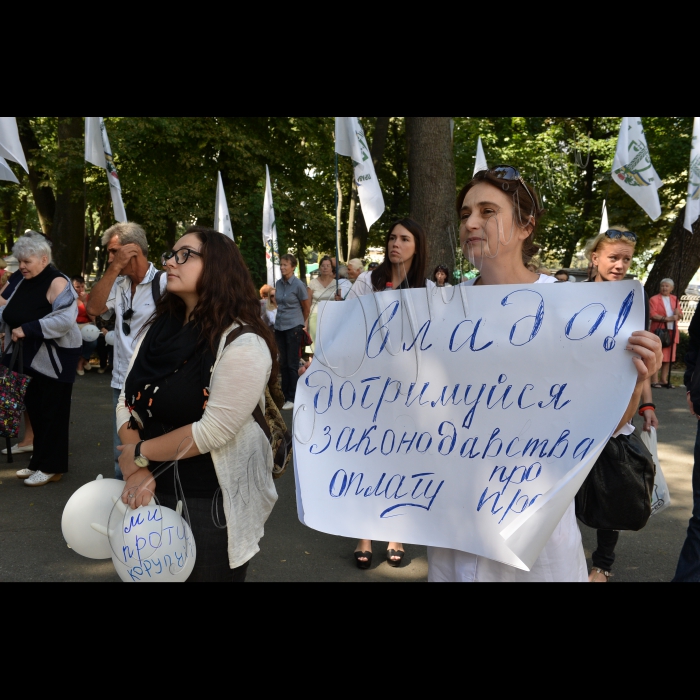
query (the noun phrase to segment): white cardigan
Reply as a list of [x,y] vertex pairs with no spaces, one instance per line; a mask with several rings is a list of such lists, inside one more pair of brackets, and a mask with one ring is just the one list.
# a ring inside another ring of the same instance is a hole
[[[264,433],[251,416],[257,404],[265,411],[265,390],[271,373],[272,361],[267,345],[259,336],[252,334],[244,335],[224,350],[227,336],[239,326],[234,324],[221,340],[214,369],[208,404],[201,421],[193,424],[192,430],[195,443],[201,455],[211,453],[223,495],[228,528],[230,567],[234,569],[245,565],[260,551],[259,542],[264,536],[264,527],[278,499],[272,475],[274,465],[272,450]],[[123,389],[117,408],[117,425],[121,429],[130,419]],[[141,348],[142,338],[130,363],[128,375]],[[187,460],[179,464],[181,469],[187,469]]]

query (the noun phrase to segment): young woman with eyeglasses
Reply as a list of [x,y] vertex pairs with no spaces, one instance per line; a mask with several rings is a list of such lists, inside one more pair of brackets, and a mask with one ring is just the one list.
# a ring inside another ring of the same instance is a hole
[[[261,317],[257,293],[240,252],[233,241],[213,230],[193,226],[163,260],[167,270],[167,293],[159,303],[154,317],[143,331],[116,413],[122,442],[120,466],[127,482],[122,501],[135,509],[149,502],[154,493],[163,506],[174,509],[184,493],[197,549],[197,562],[189,582],[244,582],[249,561],[257,554],[265,524],[278,498],[272,477],[273,461],[271,446],[252,414],[258,406],[265,411],[265,387],[277,377],[277,349],[271,332]],[[255,331],[227,345],[227,337],[242,325]],[[181,487],[176,483],[175,469],[162,470],[179,457],[178,473]],[[219,513],[226,524],[217,523],[214,514]]]
[[[461,221],[460,236],[465,255],[480,272],[478,279],[464,283],[471,286],[555,284],[554,278],[531,272],[526,266],[540,250],[534,241],[538,224],[544,213],[535,190],[524,181],[518,170],[510,166],[500,166],[491,170],[480,172],[459,194],[457,208]],[[575,508],[573,502],[531,572],[523,572],[470,553],[436,548],[429,548],[429,578],[433,582],[587,582],[588,573],[581,535],[576,519]],[[660,341],[649,332],[633,333],[628,346],[638,373],[638,384],[619,429],[623,428],[637,412],[643,385],[656,368],[661,356]]]

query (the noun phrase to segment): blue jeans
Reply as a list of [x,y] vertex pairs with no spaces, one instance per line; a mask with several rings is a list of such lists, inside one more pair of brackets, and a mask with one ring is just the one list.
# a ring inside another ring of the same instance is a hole
[[698,434],[695,449],[695,460],[693,478],[694,508],[693,515],[691,519],[686,542],[682,551],[674,583],[700,583],[700,421],[698,427]]
[[116,410],[121,392],[119,389],[112,389],[113,393],[113,403],[114,411],[113,415],[114,437],[113,436],[114,444],[115,476],[116,480],[123,481],[123,476],[119,466],[119,458],[121,453],[118,451],[117,447],[121,445],[121,441],[118,434],[116,415]]

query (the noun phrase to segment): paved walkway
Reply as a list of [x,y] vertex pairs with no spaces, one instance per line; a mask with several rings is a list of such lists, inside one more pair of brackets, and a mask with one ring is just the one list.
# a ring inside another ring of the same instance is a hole
[[[60,524],[64,505],[77,489],[100,474],[109,476],[112,470],[111,423],[112,411],[109,378],[93,373],[79,379],[75,387],[71,431],[71,473],[60,482],[41,489],[28,489],[15,476],[15,472],[28,463],[28,457],[18,456],[11,469],[5,462],[0,464],[0,582],[54,581],[110,582],[119,581],[110,562],[93,562],[79,557],[68,548],[62,537]],[[353,554],[356,542],[320,534],[302,526],[297,519],[293,475],[289,474],[278,483],[280,500],[267,527],[261,553],[252,562],[249,578],[250,582],[424,582],[427,577],[426,549],[422,547],[407,547],[407,565],[399,570],[392,569],[379,557],[382,551],[377,544],[375,565],[370,572],[361,572],[355,568]],[[673,507],[653,520],[643,533],[624,533],[619,548],[615,582],[670,581],[673,577],[692,508],[691,475],[696,423],[685,407],[685,392],[679,390],[658,392],[655,398],[660,408],[661,459],[673,496]],[[596,545],[594,533],[583,531],[588,556]]]

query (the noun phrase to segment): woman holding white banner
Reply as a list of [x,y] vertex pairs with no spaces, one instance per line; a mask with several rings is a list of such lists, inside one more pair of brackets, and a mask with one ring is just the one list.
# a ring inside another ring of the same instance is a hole
[[[478,173],[459,195],[457,208],[461,221],[461,241],[465,255],[480,272],[480,276],[465,285],[527,285],[555,283],[556,279],[528,271],[527,264],[540,251],[534,240],[538,223],[544,213],[535,190],[525,182],[517,169],[509,166],[501,166]],[[588,573],[581,535],[576,519],[575,507],[573,502],[532,569],[526,572],[465,552],[435,548],[429,548],[430,582],[588,582]],[[638,373],[638,383],[626,413],[617,429],[622,430],[637,412],[645,382],[657,369],[661,360],[661,342],[648,332],[635,332],[627,345]]]
[[[420,224],[410,219],[403,219],[394,223],[390,229],[386,241],[384,262],[375,270],[361,274],[346,298],[353,299],[390,290],[425,288],[428,253],[426,233]],[[373,557],[371,540],[361,540],[358,545],[355,556],[359,570],[367,570],[371,568]],[[405,556],[403,545],[399,543],[390,543],[387,554],[387,562],[394,568],[399,568]]]

